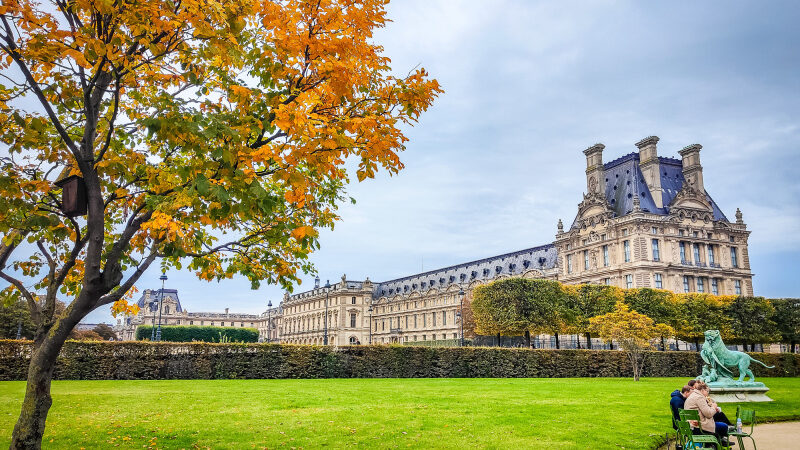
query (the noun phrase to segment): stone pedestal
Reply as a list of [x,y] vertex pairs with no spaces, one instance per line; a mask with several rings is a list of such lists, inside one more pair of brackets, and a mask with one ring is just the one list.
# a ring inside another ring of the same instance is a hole
[[774,401],[765,394],[770,390],[764,384],[759,382],[751,383],[748,382],[732,384],[727,384],[715,386],[716,383],[708,383],[710,390],[710,397],[718,403],[735,402],[761,402]]

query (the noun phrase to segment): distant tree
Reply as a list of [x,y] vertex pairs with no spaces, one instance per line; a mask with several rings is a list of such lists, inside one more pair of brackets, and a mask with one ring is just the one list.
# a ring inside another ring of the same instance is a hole
[[645,350],[654,348],[654,342],[660,337],[674,335],[673,330],[668,325],[656,323],[646,315],[630,310],[629,306],[620,301],[616,303],[613,312],[590,318],[589,330],[597,334],[606,342],[616,341],[620,348],[627,354],[632,365],[634,380],[639,381],[643,366],[643,356]]
[[9,302],[0,302],[0,339],[16,339],[19,331],[20,338],[29,340],[33,339],[36,327],[31,318],[30,312],[26,304],[20,301],[11,301]]
[[728,307],[734,300],[736,296],[715,296],[710,294],[694,293],[678,294],[678,310],[676,336],[682,340],[695,343],[698,352],[700,348],[700,340],[704,338],[704,331],[718,329],[722,337],[727,340],[734,338],[732,323],[732,319],[728,314]]
[[[624,289],[624,302],[629,305],[632,310],[650,317],[654,322],[668,325],[674,329],[678,326],[677,320],[679,309],[679,304],[675,294],[670,291],[657,289],[645,288],[640,288],[636,289]],[[661,340],[661,350],[666,350],[666,340],[667,336],[663,336]]]
[[[571,326],[572,332],[585,335],[588,349],[592,348],[591,341],[590,318],[612,312],[616,303],[624,300],[623,290],[617,287],[604,285],[580,284],[582,285],[563,285],[567,298],[564,306],[569,309],[572,320]],[[578,339],[578,346],[580,349],[580,339]]]
[[798,341],[800,343],[800,299],[796,298],[785,298],[781,299],[770,300],[775,310],[774,319],[776,323],[776,330],[780,336],[781,341],[789,345],[792,353],[796,353]]
[[539,303],[552,306],[552,316],[547,320],[535,322],[531,328],[531,332],[535,334],[548,334],[554,337],[556,349],[560,349],[560,335],[569,331],[570,327],[575,321],[575,311],[570,306],[568,302],[568,297],[562,284],[557,281],[544,279],[531,279],[534,298]]
[[113,331],[112,327],[104,323],[100,323],[92,330],[100,336],[104,340],[117,340],[117,334]]
[[73,329],[69,336],[69,339],[87,341],[104,341],[103,337],[93,330],[81,330]]
[[511,336],[524,335],[527,347],[531,347],[531,330],[542,330],[555,319],[555,306],[543,296],[537,296],[536,284],[533,280],[521,278],[509,278],[490,283],[475,289],[472,306],[478,333],[486,334],[497,334]]

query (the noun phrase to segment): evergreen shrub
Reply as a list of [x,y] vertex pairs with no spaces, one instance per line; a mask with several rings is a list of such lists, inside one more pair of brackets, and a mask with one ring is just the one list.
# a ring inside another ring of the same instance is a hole
[[[254,328],[242,328],[210,326],[191,326],[172,325],[166,326],[162,325],[161,330],[161,340],[168,342],[191,342],[195,341],[204,342],[236,342],[253,343],[258,342],[258,330]],[[148,325],[142,325],[137,328],[136,333],[136,340],[150,340],[152,335],[152,326]]]
[[[478,347],[364,346],[331,347],[266,344],[252,344],[113,342],[68,341],[63,347],[55,368],[54,379],[259,379],[282,378],[387,378],[495,377],[504,378],[531,377],[628,377],[632,371],[625,352],[602,350],[539,350]],[[697,352],[646,352],[643,377],[693,377],[700,373],[702,362]],[[32,341],[0,340],[0,380],[26,380]],[[757,366],[756,373],[760,377],[800,376],[800,354],[778,353],[752,353],[754,357],[777,368],[769,369]]]

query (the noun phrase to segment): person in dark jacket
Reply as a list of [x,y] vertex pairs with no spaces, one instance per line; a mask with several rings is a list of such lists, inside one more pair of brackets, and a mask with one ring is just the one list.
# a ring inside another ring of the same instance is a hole
[[679,415],[679,409],[683,409],[685,401],[688,397],[692,390],[692,389],[689,385],[685,385],[681,390],[676,390],[671,393],[670,406],[674,419],[673,426],[674,430],[678,428],[674,423],[680,420]]

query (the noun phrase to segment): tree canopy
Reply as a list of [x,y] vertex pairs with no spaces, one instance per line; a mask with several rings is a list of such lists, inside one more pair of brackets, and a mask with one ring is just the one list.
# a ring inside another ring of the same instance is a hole
[[[26,398],[12,445],[38,447],[49,402],[50,363],[75,324],[96,307],[114,303],[114,312],[131,312],[125,296],[152,263],[160,257],[162,269],[188,267],[204,280],[221,280],[241,273],[256,287],[262,282],[276,283],[290,289],[301,271],[311,270],[307,257],[318,245],[318,229],[333,226],[350,175],[362,181],[382,169],[393,175],[403,167],[399,157],[406,141],[404,127],[417,121],[442,89],[421,67],[403,76],[394,76],[381,46],[373,41],[373,31],[385,25],[385,0],[245,1],[195,0],[52,1],[48,6],[29,0],[9,0],[0,5],[0,123],[0,141],[8,153],[0,158],[0,277],[10,284],[4,294],[12,303],[21,297],[26,301],[37,329]],[[87,200],[85,217],[62,213],[61,189],[55,182],[74,175],[80,178]],[[72,300],[63,315],[54,314],[56,293]],[[354,175],[344,168],[347,161],[354,163]]]

